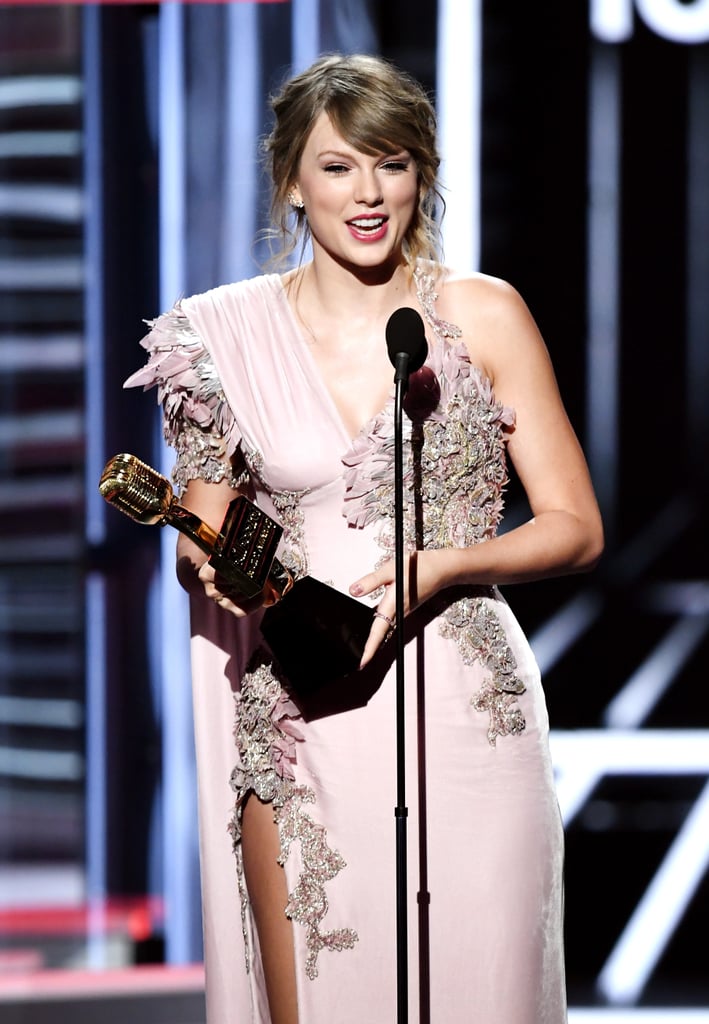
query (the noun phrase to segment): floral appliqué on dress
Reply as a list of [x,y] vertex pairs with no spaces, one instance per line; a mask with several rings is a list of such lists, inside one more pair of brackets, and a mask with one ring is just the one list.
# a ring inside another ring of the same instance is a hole
[[[300,735],[296,724],[301,716],[261,651],[257,651],[236,695],[235,735],[238,760],[229,781],[236,795],[235,810],[229,827],[235,852],[247,965],[249,970],[251,945],[247,917],[249,901],[244,878],[241,850],[241,818],[245,797],[252,791],[263,801],[271,802],[281,841],[280,863],[285,863],[294,843],[300,843],[302,870],[285,910],[289,918],[306,928],[307,946],[306,974],[312,979],[318,975],[317,961],[320,951],[350,949],[359,938],[354,930],[347,928],[324,930],[321,925],[329,906],[324,885],[346,865],[342,855],[328,846],[326,830],[304,810],[316,800],[311,788],[296,785],[293,770]],[[148,362],[126,382],[126,386],[157,387],[157,399],[163,406],[163,425],[165,440],[176,449],[177,458],[172,477],[180,493],[193,478],[216,482],[226,479],[236,488],[261,477],[263,459],[260,452],[242,449],[242,440],[214,364],[180,305],[148,324],[151,330],[141,343],[149,353]],[[284,528],[282,561],[297,577],[308,573],[308,562],[300,503],[305,492],[287,492],[270,494]]]
[[301,715],[285,692],[268,663],[256,661],[243,680],[241,691],[235,695],[236,715],[235,735],[238,759],[230,780],[236,799],[234,814],[230,825],[242,898],[242,924],[248,952],[247,903],[241,851],[241,820],[244,801],[251,791],[263,802],[271,803],[275,822],[279,828],[281,851],[279,862],[284,866],[294,843],[299,842],[303,868],[294,890],[289,895],[286,913],[289,918],[306,928],[308,953],[305,967],[307,976],[312,979],[318,976],[317,959],[321,949],[341,951],[352,947],[359,936],[350,928],[323,930],[321,926],[328,909],[325,886],[346,864],[340,853],[328,847],[326,830],[311,818],[303,806],[315,803],[315,794],[308,786],[296,785],[292,766],[296,760],[296,746],[301,737],[296,724]]
[[242,473],[235,473],[232,464],[241,438],[233,415],[225,397],[215,365],[179,303],[171,311],[145,324],[151,329],[140,343],[150,354],[147,363],[124,383],[124,387],[143,386],[144,390],[157,386],[157,403],[163,407],[163,431],[166,442],[176,450],[177,458],[171,475],[180,494],[190,480],[199,478],[216,483],[226,478],[235,487],[239,486]]
[[[489,382],[470,363],[459,329],[435,316],[436,280],[432,265],[421,262],[415,273],[419,302],[437,340],[415,383],[413,374],[408,392],[418,394],[404,417],[405,438],[406,548],[469,546],[493,536],[503,513],[502,492],[507,481],[503,433],[514,424],[514,413],[496,403]],[[287,862],[293,843],[300,843],[302,869],[286,908],[288,916],[307,930],[306,974],[315,979],[319,951],[351,949],[358,937],[351,928],[323,929],[328,904],[325,885],[346,865],[342,856],[328,845],[326,832],[306,810],[316,800],[312,789],[295,783],[299,713],[270,665],[257,652],[236,697],[235,735],[238,759],[230,780],[237,799],[230,829],[236,855],[244,933],[248,958],[248,898],[244,881],[240,839],[243,804],[250,791],[272,805],[281,840],[281,863]],[[179,304],[149,325],[150,331],[142,343],[150,355],[147,364],[127,381],[125,386],[157,387],[157,400],[163,407],[164,435],[178,455],[172,478],[180,491],[195,477],[215,482],[227,479],[234,488],[261,477],[260,453],[241,450],[242,438],[212,359]],[[444,610],[439,626],[442,635],[455,640],[465,663],[482,662],[490,677],[470,701],[476,710],[490,714],[489,739],[523,731],[524,719],[514,698],[525,689],[490,595],[463,599]],[[376,523],[384,560],[394,552],[394,409],[392,401],[353,443],[344,459],[345,513],[348,523],[359,528]],[[308,559],[299,504],[302,493],[270,494],[284,526],[285,562],[298,576],[307,573]]]
[[[435,316],[435,276],[421,263],[415,274],[419,300],[436,339],[419,374],[433,374],[438,383],[437,407],[426,409],[424,404],[403,417],[404,539],[407,550],[469,546],[494,537],[503,513],[503,493],[507,480],[504,432],[514,426],[514,412],[495,401],[490,381],[471,363],[459,329]],[[515,698],[526,689],[516,674],[516,661],[494,607],[494,589],[486,588],[487,594],[457,601],[443,612],[439,627],[442,636],[455,640],[465,664],[480,663],[490,672],[489,679],[470,700],[476,710],[490,714],[488,738],[493,746],[497,737],[520,733],[526,725]],[[343,515],[354,528],[379,523],[378,541],[383,550],[382,561],[394,555],[394,405],[391,401],[355,440],[344,458],[346,491]],[[409,389],[416,388],[416,374],[412,375]],[[434,393],[427,383],[419,391]]]

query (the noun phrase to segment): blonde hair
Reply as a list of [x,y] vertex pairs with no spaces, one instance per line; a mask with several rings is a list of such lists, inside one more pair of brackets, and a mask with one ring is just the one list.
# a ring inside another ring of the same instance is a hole
[[343,138],[358,150],[367,154],[394,153],[404,149],[410,153],[417,167],[419,186],[419,202],[404,240],[404,256],[412,270],[418,258],[437,260],[439,251],[439,230],[435,218],[437,201],[442,214],[445,205],[437,184],[437,174],[440,162],[437,146],[435,111],[421,84],[385,59],[374,56],[329,54],[321,57],[305,71],[289,80],[271,100],[275,125],[263,144],[272,180],[271,216],[273,226],[266,234],[272,241],[277,240],[279,250],[271,262],[282,264],[299,245],[302,252],[309,238],[309,226],[303,210],[294,211],[288,200],[288,191],[297,179],[303,149],[318,115],[325,112]]

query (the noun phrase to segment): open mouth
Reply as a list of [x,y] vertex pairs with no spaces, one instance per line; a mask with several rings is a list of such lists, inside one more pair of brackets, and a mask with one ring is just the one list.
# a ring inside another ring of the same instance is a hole
[[348,221],[348,226],[363,235],[375,235],[383,228],[386,223],[386,218],[379,216],[363,216]]

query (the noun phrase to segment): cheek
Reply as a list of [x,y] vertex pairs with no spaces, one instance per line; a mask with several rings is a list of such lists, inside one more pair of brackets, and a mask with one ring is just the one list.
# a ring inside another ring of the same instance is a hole
[[347,198],[340,194],[340,190],[321,184],[322,185],[310,187],[308,194],[309,198],[309,205],[311,212],[314,217],[321,216],[329,216],[335,214],[339,214]]
[[401,206],[408,207],[412,215],[418,207],[420,199],[419,189],[417,184],[409,185],[401,191],[400,198]]
[[412,194],[409,193],[402,201],[401,205],[402,209],[406,211],[407,227],[407,231],[412,225],[418,221],[419,197],[417,191]]

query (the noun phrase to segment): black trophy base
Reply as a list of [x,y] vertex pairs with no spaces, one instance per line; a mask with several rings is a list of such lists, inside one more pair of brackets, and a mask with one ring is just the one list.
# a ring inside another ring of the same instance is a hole
[[308,695],[357,671],[373,620],[374,609],[311,577],[305,577],[296,581],[290,591],[278,602],[267,609],[261,621],[261,632],[296,694]]

